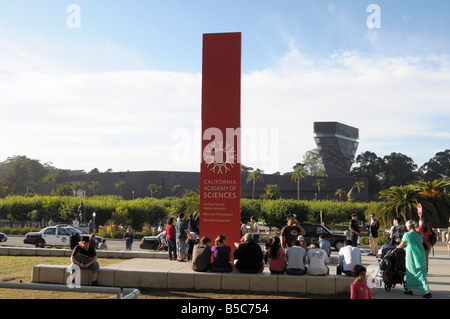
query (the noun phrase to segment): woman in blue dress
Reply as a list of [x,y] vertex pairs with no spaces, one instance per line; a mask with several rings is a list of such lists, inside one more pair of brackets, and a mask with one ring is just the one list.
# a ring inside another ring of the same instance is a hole
[[406,250],[406,283],[407,289],[404,293],[412,295],[414,291],[423,294],[423,298],[430,298],[431,294],[429,291],[429,285],[426,276],[426,262],[425,251],[423,245],[423,237],[421,233],[416,231],[415,222],[410,220],[405,223],[408,232],[404,234],[400,243],[396,248],[402,248],[406,245],[405,252]]

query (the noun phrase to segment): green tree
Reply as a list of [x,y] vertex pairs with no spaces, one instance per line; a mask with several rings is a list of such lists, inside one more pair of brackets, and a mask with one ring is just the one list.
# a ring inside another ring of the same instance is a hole
[[342,195],[346,193],[345,192],[344,189],[340,188],[336,190],[335,193],[336,196],[339,196],[339,200],[341,203],[342,199]]
[[291,176],[291,180],[295,181],[297,184],[297,200],[300,200],[300,180],[305,179],[306,175],[305,171],[304,171],[303,167],[299,166],[294,166],[294,171]]
[[254,199],[255,187],[256,182],[261,181],[263,181],[263,178],[259,169],[257,169],[252,172],[249,173],[246,180],[248,182],[246,183],[252,182],[252,199]]
[[150,197],[153,197],[154,193],[155,195],[161,193],[162,189],[162,186],[160,186],[155,184],[152,184],[148,185],[147,189],[150,193]]
[[390,224],[394,217],[398,216],[405,220],[413,219],[413,211],[417,212],[417,207],[418,203],[417,198],[417,192],[415,187],[411,185],[407,185],[405,186],[393,186],[388,189],[380,191],[380,199],[384,199],[383,203],[378,207],[377,216],[380,221],[383,225],[390,225]]
[[267,184],[265,188],[265,192],[262,194],[261,198],[267,200],[279,199],[281,197],[281,193],[278,186],[275,184]]
[[426,218],[431,225],[440,226],[446,225],[449,217],[448,213],[450,210],[450,203],[449,196],[446,192],[446,189],[450,187],[450,178],[444,178],[431,181],[420,180],[412,184],[417,193],[418,201],[423,205],[423,217]]

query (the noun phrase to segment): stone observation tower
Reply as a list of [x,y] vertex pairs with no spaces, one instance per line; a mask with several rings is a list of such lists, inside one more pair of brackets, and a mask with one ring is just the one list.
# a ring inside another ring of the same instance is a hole
[[359,131],[358,129],[347,125],[336,122],[314,122],[314,127],[315,141],[323,162],[326,172],[329,177],[348,177],[349,175],[351,166],[355,156],[358,145]]

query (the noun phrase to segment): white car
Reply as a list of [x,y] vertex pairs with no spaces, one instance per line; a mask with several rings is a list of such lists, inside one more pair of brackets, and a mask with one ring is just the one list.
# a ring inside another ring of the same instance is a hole
[[[25,235],[24,244],[31,244],[37,247],[43,248],[46,246],[70,246],[70,236],[75,233],[79,233],[81,237],[82,236],[90,236],[83,233],[79,230],[73,227],[67,226],[50,226],[45,228],[38,232],[30,232]],[[96,236],[97,243],[101,241],[102,238]]]

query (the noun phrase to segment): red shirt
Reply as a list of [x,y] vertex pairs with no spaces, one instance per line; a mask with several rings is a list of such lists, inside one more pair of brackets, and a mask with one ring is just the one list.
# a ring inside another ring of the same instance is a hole
[[362,283],[361,283],[356,280],[350,285],[351,295],[351,299],[372,299],[372,296],[371,291],[367,284],[367,280]]
[[172,224],[168,224],[166,227],[166,238],[169,239],[169,238],[176,239],[176,229],[174,225]]
[[270,270],[279,271],[285,270],[286,266],[284,259],[284,254],[280,248],[277,253],[277,259],[275,259],[271,258],[270,266]]
[[[430,247],[432,246],[430,241],[429,240],[429,236],[431,231],[431,227],[428,227],[427,231],[424,232],[420,227],[416,229],[417,232],[421,232],[423,234],[425,243]],[[436,234],[434,231],[433,232]]]

